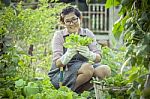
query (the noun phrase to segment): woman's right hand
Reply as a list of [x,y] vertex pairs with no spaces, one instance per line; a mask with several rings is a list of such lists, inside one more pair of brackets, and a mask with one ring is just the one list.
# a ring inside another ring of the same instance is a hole
[[77,50],[74,48],[68,48],[66,52],[60,59],[63,65],[66,65],[72,58],[76,53],[77,55]]

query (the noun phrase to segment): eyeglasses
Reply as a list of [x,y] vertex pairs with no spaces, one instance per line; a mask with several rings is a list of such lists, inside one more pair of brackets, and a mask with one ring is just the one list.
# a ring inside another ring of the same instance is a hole
[[72,18],[72,20],[67,20],[63,22],[67,25],[70,25],[71,23],[75,23],[74,24],[78,22],[78,18]]

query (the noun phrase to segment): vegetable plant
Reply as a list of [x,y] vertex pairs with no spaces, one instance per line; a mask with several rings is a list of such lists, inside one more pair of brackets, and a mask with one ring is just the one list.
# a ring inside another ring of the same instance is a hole
[[85,36],[81,36],[77,34],[71,33],[73,34],[71,34],[67,37],[66,37],[64,45],[65,48],[73,48],[81,46],[86,46],[92,43],[93,41],[93,39],[89,37]]

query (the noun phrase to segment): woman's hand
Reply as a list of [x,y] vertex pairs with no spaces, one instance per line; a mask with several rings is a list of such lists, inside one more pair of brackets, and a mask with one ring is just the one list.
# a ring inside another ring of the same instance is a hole
[[77,55],[77,50],[74,48],[68,48],[66,52],[60,59],[63,65],[66,65],[72,58],[76,53]]
[[79,46],[77,49],[78,52],[79,50],[79,54],[80,54],[85,57],[89,59],[91,61],[95,61],[96,57],[96,53],[93,53],[92,50],[91,52],[87,46]]

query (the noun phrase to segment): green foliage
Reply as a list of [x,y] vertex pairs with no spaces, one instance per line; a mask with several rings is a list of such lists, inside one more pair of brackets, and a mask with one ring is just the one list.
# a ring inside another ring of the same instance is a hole
[[142,94],[141,90],[144,88],[144,83],[146,78],[145,76],[147,72],[143,70],[144,66],[143,68],[135,67],[133,68],[132,68],[127,72],[124,74],[117,74],[111,77],[105,78],[102,80],[98,81],[94,81],[96,84],[97,82],[97,84],[102,86],[102,89],[101,89],[103,93],[103,97],[110,97],[110,96],[114,98],[118,98],[121,99],[118,97],[123,97],[123,99],[125,98],[126,99],[130,98],[133,99],[136,97],[136,98],[140,98],[140,97]]
[[101,89],[97,89],[97,90],[101,90],[101,97],[103,97],[102,99],[108,98],[109,99],[113,98],[118,99],[127,99],[129,98],[129,94],[127,93],[128,87],[129,89],[131,85],[128,83],[127,78],[125,78],[125,76],[121,74],[116,74],[115,76],[107,78],[105,78],[102,80],[98,81],[94,81],[94,83],[96,83],[101,86]]
[[131,57],[131,59],[130,61],[132,66],[140,66],[144,65],[148,70],[149,66],[149,62],[148,62],[150,51],[149,43],[150,39],[149,38],[150,32],[149,28],[150,24],[150,20],[147,18],[150,16],[149,7],[150,4],[148,0],[143,1],[139,0],[140,1],[132,0],[122,0],[122,7],[120,11],[121,14],[125,14],[126,12],[126,16],[122,17],[114,26],[114,28],[113,33],[118,36],[123,32],[124,36],[124,40],[126,41],[126,46],[128,46],[128,49],[126,53],[126,58],[129,57]]
[[118,50],[114,50],[108,47],[102,47],[101,51],[102,55],[102,57],[101,64],[105,64],[109,66],[110,67],[112,72],[112,76],[113,76],[119,73],[117,72],[120,72],[120,70],[124,62],[125,51],[126,49],[127,48],[123,47]]
[[32,9],[25,9],[21,6],[21,2],[14,10],[12,7],[2,8],[5,9],[0,12],[2,12],[1,15],[0,26],[2,26],[0,29],[4,31],[3,33],[6,31],[8,34],[17,35],[17,38],[13,37],[14,39],[18,40],[18,39],[23,41],[24,42],[28,44],[48,42],[45,40],[48,40],[50,37],[53,30],[56,26],[57,21],[58,17],[56,17],[58,13],[59,13],[62,6],[62,4],[56,4],[54,8],[50,8],[46,7],[48,6],[47,2],[42,3],[41,2],[39,6],[40,6],[39,8],[34,10]]
[[36,94],[40,92],[39,89],[38,85],[36,83],[32,82],[28,82],[28,85],[24,87],[24,90],[25,96],[28,96]]
[[127,79],[122,76],[124,75],[120,74],[118,74],[113,77],[106,78],[104,79],[104,83],[103,84],[107,86],[118,87],[122,87],[127,85],[127,80],[126,82]]
[[53,88],[52,84],[51,86],[47,83],[49,82],[48,79],[45,79],[45,80],[30,82],[28,82],[28,85],[27,85],[22,88],[24,90],[21,90],[24,94],[27,99],[32,99],[30,98],[35,99],[78,99],[76,98],[81,99],[87,99],[85,98],[89,96],[89,92],[85,92],[80,95],[82,96],[80,96],[72,91],[68,88],[64,86],[60,87],[57,91],[55,88]]
[[57,91],[52,85],[53,84],[49,84],[49,78],[45,78],[44,80],[35,80],[31,82],[27,82],[29,83],[27,85],[23,79],[18,79],[20,80],[16,81],[15,85],[16,87],[14,91],[10,90],[12,89],[6,88],[8,89],[2,89],[1,87],[0,91],[1,98],[4,97],[2,98],[6,97],[4,98],[8,97],[9,98],[26,99],[24,98],[29,99],[87,99],[88,95],[89,97],[89,92],[86,91],[81,94],[80,96],[76,93],[72,91],[68,88],[64,86],[60,87]]
[[106,0],[106,5],[105,3],[106,8],[109,8],[114,6],[118,6],[120,4],[121,0]]
[[75,48],[79,46],[86,46],[92,43],[93,41],[93,39],[89,37],[85,36],[86,37],[83,37],[77,34],[73,34],[69,35],[68,37],[66,37],[64,45],[64,47],[69,48]]
[[[127,76],[126,76],[123,74],[121,74],[121,68],[124,62],[125,53],[126,47],[122,47],[119,49],[115,50],[108,47],[102,47],[101,51],[102,53],[102,57],[101,64],[105,64],[109,66],[111,69],[112,73],[111,77],[105,78],[104,79],[99,81],[100,80],[95,80],[94,82],[102,86],[103,86],[101,97],[103,97],[102,99],[108,98],[109,99],[114,98],[118,98],[120,99],[120,97],[130,97],[127,94],[126,89],[127,91],[128,85],[128,80]],[[126,90],[122,91],[121,90],[125,88]],[[126,69],[128,70],[127,67]],[[104,89],[107,88],[109,89]]]
[[7,48],[6,53],[1,56],[0,57],[1,62],[0,63],[0,73],[1,71],[0,77],[1,81],[0,79],[0,83],[2,86],[0,87],[5,88],[12,88],[14,83],[13,80],[14,80],[19,76],[15,75],[18,73],[16,73],[18,65],[19,57],[19,56],[16,51],[16,48],[14,47],[12,48]]
[[[145,78],[142,77],[146,76],[144,72],[148,72],[142,67],[145,67],[148,71],[150,68],[150,60],[149,62],[150,56],[150,18],[149,20],[150,14],[150,1],[148,0],[121,0],[120,5],[121,3],[121,9],[119,13],[122,17],[118,20],[114,26],[113,31],[114,35],[117,37],[119,37],[122,32],[124,36],[124,40],[127,47],[125,58],[128,60],[128,65],[132,66],[134,68],[136,67],[137,70],[132,70],[129,75],[128,73],[129,78],[129,82],[132,82],[133,85],[128,92],[129,94],[130,92],[130,98],[140,98],[141,92],[142,94],[141,90],[143,89]],[[113,7],[113,4],[109,5],[111,6],[112,5]],[[141,86],[140,88],[137,86]],[[108,1],[110,0],[106,0]]]
[[[101,52],[102,50],[102,57],[101,64],[105,64],[111,67],[112,74],[111,77],[106,78],[102,80],[98,81],[95,80],[94,82],[99,84],[103,86],[104,86],[103,94],[104,99],[110,97],[119,98],[117,97],[123,96],[127,98],[132,97],[134,97],[139,98],[141,95],[142,94],[141,91],[144,87],[144,83],[146,79],[146,76],[144,76],[148,73],[147,71],[143,66],[141,67],[135,67],[135,66],[131,68],[126,66],[130,65],[127,60],[127,62],[123,62],[125,61],[124,59],[126,52],[126,47],[122,47],[118,50],[111,49],[107,47],[102,47]],[[121,71],[122,67],[123,65],[123,71]],[[105,87],[109,89],[107,90],[105,90]],[[123,89],[125,90],[123,91],[119,91]]]
[[[38,85],[38,88],[42,84],[47,84],[41,87],[46,90],[44,91],[51,89],[49,88],[54,89],[50,83],[48,77],[48,83],[42,82],[39,86],[39,83],[37,82],[33,82],[35,76],[41,76],[45,78],[46,80],[48,68],[50,65],[49,58],[51,57],[50,53],[44,54],[44,51],[49,51],[48,46],[49,41],[52,35],[53,30],[57,24],[57,18],[59,17],[56,17],[64,5],[60,4],[55,4],[53,8],[48,8],[48,3],[44,1],[44,2],[39,3],[38,8],[33,10],[29,8],[25,9],[21,5],[21,3],[16,6],[10,5],[9,7],[5,7],[4,4],[0,9],[0,38],[1,36],[0,43],[0,61],[1,59],[0,66],[0,86],[1,84],[0,91],[0,98],[19,99],[24,99],[36,94],[38,90],[37,89],[33,87],[33,88],[30,86],[34,85]],[[37,55],[33,56],[29,56],[27,52],[29,44],[33,44],[35,48],[39,48],[34,51],[35,54],[39,52],[41,52]],[[42,61],[43,62],[42,69],[47,69],[40,72],[41,74],[36,75],[36,66],[39,68],[41,67],[36,65]],[[27,85],[25,85],[29,83],[27,82],[32,82],[31,84]],[[45,49],[39,49],[44,46]],[[42,94],[44,93],[48,94],[48,90],[47,92],[43,92]],[[41,72],[45,72],[46,73],[41,73]],[[43,45],[41,46],[38,45]],[[41,93],[41,88],[40,91]]]
[[[1,7],[0,10],[0,14],[1,18],[0,23],[0,35],[2,39],[1,38],[0,44],[2,44],[2,48],[0,45],[0,58],[1,60],[0,65],[0,86],[1,84],[0,91],[0,98],[17,99],[74,99],[74,97],[78,97],[78,99],[86,99],[86,98],[88,94],[87,94],[80,96],[72,91],[66,87],[61,88],[58,90],[55,89],[50,82],[47,72],[48,72],[51,64],[50,61],[51,55],[49,47],[50,45],[48,44],[50,39],[53,34],[54,29],[57,24],[58,14],[60,11],[64,6],[61,4],[56,4],[52,6],[54,7],[48,8],[48,4],[46,0],[41,0],[39,4],[37,9],[33,9],[35,10],[29,8],[25,9],[21,6],[21,3],[16,6],[15,10],[12,6],[6,7]],[[33,56],[28,55],[27,51],[30,44],[34,44]]]
[[25,87],[23,86],[27,83],[22,79],[17,80],[19,81],[15,81],[15,86],[16,88],[21,87]]
[[124,28],[124,26],[128,18],[128,16],[126,16],[123,18],[121,17],[113,26],[113,31],[112,31],[114,35],[118,40]]

